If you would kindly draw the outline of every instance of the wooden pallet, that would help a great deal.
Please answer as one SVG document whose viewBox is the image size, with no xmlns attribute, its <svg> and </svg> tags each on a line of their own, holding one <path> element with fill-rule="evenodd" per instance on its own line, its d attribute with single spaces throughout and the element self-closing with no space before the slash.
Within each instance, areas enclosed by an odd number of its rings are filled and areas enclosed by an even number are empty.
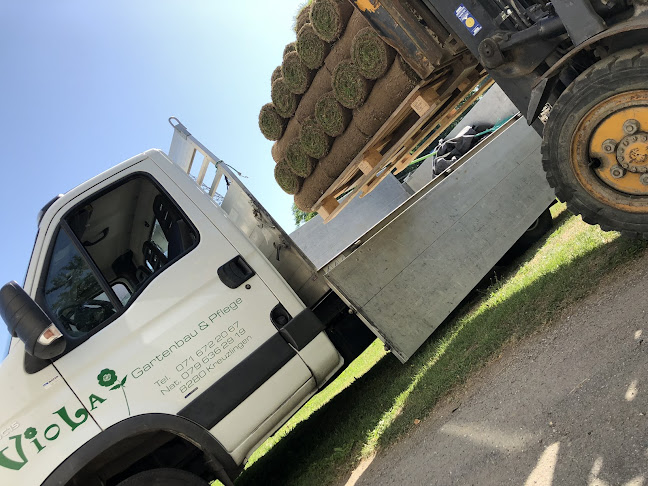
<svg viewBox="0 0 648 486">
<path fill-rule="evenodd" d="M 488 80 L 481 67 L 464 61 L 455 63 L 438 72 L 435 76 L 420 83 L 408 96 L 324 194 L 315 204 L 313 209 L 321 215 L 325 223 L 330 221 L 342 211 L 356 195 L 363 197 L 370 193 L 379 183 L 391 173 L 397 173 L 405 169 L 428 145 L 420 143 L 432 133 L 441 133 L 469 108 L 471 102 L 466 102 L 459 106 L 460 102 L 469 96 L 474 100 L 493 84 L 493 80 Z M 348 192 L 339 202 L 337 198 Z"/>
</svg>

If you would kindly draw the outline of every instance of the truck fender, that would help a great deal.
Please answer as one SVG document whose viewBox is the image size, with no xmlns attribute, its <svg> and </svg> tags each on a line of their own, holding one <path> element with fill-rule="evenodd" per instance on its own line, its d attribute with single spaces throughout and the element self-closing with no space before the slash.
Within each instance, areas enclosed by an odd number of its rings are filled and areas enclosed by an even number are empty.
<svg viewBox="0 0 648 486">
<path fill-rule="evenodd" d="M 55 469 L 42 484 L 42 486 L 58 486 L 66 484 L 76 476 L 80 471 L 94 460 L 99 458 L 112 447 L 127 439 L 143 434 L 148 434 L 158 432 L 167 432 L 189 442 L 204 453 L 208 465 L 225 485 L 233 485 L 227 471 L 232 473 L 238 470 L 238 466 L 220 443 L 209 431 L 189 420 L 175 415 L 159 414 L 146 414 L 129 418 L 111 426 L 84 444 L 72 454 Z"/>
<path fill-rule="evenodd" d="M 565 55 L 540 77 L 532 90 L 530 103 L 527 113 L 527 120 L 530 124 L 538 115 L 546 102 L 555 83 L 556 76 L 560 74 L 563 68 L 579 53 L 585 49 L 595 46 L 603 41 L 608 41 L 632 33 L 639 33 L 648 31 L 648 14 L 644 14 L 635 17 L 628 21 L 612 27 L 592 37 L 574 48 Z"/>
</svg>

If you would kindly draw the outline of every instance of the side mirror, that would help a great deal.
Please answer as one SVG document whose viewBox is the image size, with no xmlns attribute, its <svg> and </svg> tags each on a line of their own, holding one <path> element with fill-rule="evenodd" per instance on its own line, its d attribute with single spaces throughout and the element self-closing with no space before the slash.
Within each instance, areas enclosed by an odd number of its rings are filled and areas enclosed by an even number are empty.
<svg viewBox="0 0 648 486">
<path fill-rule="evenodd" d="M 16 282 L 12 281 L 3 286 L 0 290 L 0 315 L 6 324 L 11 335 L 19 338 L 24 342 L 27 353 L 41 359 L 51 359 L 61 354 L 65 349 L 66 343 L 60 332 L 40 307 Z"/>
</svg>

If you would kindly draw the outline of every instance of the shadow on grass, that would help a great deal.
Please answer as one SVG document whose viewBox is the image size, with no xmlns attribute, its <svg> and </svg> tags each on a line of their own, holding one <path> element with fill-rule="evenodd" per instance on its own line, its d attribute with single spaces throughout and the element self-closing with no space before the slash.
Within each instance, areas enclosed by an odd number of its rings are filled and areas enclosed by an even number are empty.
<svg viewBox="0 0 648 486">
<path fill-rule="evenodd" d="M 547 269 L 511 288 L 507 283 L 500 283 L 479 298 L 471 297 L 445 322 L 405 365 L 389 354 L 351 386 L 345 389 L 305 421 L 300 423 L 267 453 L 242 474 L 236 482 L 237 486 L 257 484 L 331 484 L 348 475 L 361 458 L 376 448 L 387 445 L 411 429 L 415 420 L 425 418 L 439 400 L 453 388 L 465 382 L 472 372 L 482 367 L 499 352 L 506 343 L 520 339 L 553 320 L 568 306 L 591 292 L 609 271 L 643 253 L 648 243 L 624 239 L 602 242 L 600 230 L 588 229 L 573 237 L 566 234 L 560 248 L 566 252 L 583 237 L 585 242 L 597 246 L 561 263 L 547 264 Z M 549 237 L 560 238 L 560 234 L 571 221 L 568 214 L 558 216 L 553 234 L 547 236 L 522 257 L 522 264 L 531 260 Z"/>
</svg>

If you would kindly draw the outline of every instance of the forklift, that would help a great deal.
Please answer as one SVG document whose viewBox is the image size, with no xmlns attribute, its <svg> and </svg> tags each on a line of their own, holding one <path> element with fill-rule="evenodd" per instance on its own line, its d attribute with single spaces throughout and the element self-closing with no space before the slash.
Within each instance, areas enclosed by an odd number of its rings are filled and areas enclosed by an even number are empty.
<svg viewBox="0 0 648 486">
<path fill-rule="evenodd" d="M 543 139 L 542 162 L 547 179 L 557 196 L 574 214 L 580 214 L 585 222 L 599 225 L 605 231 L 619 231 L 623 236 L 648 239 L 648 0 L 376 0 L 351 0 L 378 33 L 403 56 L 421 78 L 425 79 L 461 52 L 469 51 L 504 91 Z"/>
</svg>

